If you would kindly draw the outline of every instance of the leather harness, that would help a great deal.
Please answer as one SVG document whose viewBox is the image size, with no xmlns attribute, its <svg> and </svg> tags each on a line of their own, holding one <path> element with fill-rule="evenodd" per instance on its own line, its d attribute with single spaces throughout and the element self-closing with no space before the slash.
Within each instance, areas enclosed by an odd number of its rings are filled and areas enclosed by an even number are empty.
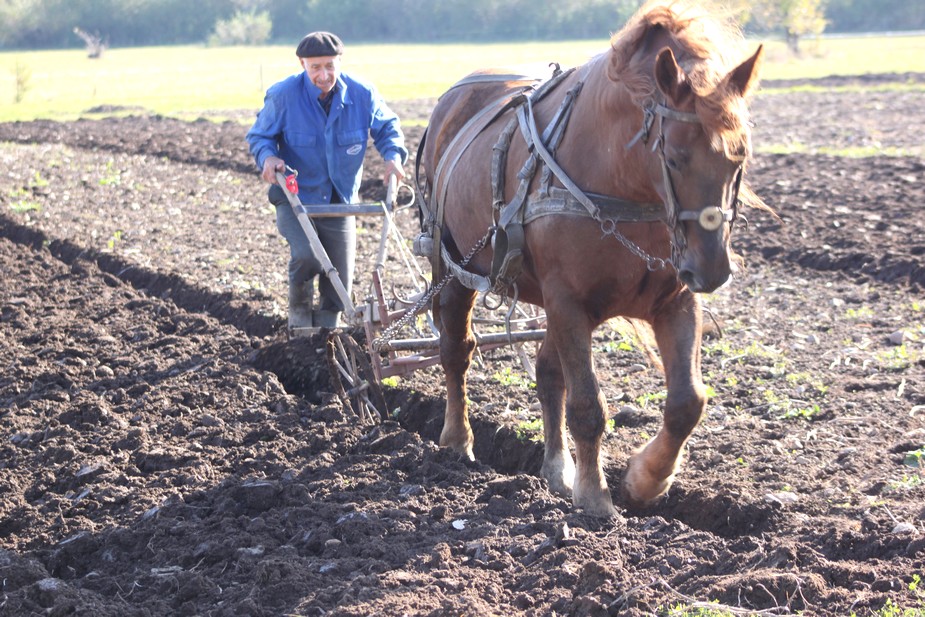
<svg viewBox="0 0 925 617">
<path fill-rule="evenodd" d="M 633 253 L 645 261 L 650 271 L 667 267 L 666 260 L 649 255 L 615 229 L 618 222 L 666 222 L 672 233 L 672 263 L 676 266 L 686 244 L 683 230 L 677 221 L 696 220 L 706 229 L 715 230 L 725 222 L 733 222 L 737 216 L 737 196 L 742 170 L 737 171 L 730 209 L 709 206 L 699 211 L 680 211 L 664 154 L 663 122 L 665 117 L 682 122 L 700 123 L 696 114 L 678 111 L 656 103 L 644 107 L 643 127 L 626 147 L 630 147 L 640 140 L 646 144 L 655 118 L 659 117 L 659 136 L 652 150 L 658 149 L 662 165 L 666 203 L 638 203 L 610 196 L 584 192 L 568 176 L 555 160 L 555 152 L 562 139 L 575 102 L 585 82 L 580 78 L 565 95 L 556 112 L 540 136 L 532 107 L 576 70 L 561 71 L 557 64 L 552 77 L 545 81 L 535 77 L 507 74 L 483 74 L 471 76 L 456 83 L 451 89 L 476 83 L 523 82 L 519 86 L 485 106 L 458 131 L 446 149 L 435 170 L 431 194 L 436 209 L 429 209 L 420 190 L 424 230 L 415 243 L 415 253 L 430 257 L 436 279 L 441 271 L 441 262 L 465 286 L 478 292 L 492 292 L 505 296 L 521 272 L 523 263 L 524 225 L 544 216 L 565 214 L 590 217 L 599 222 L 605 235 L 612 235 Z M 449 181 L 458 162 L 478 135 L 509 110 L 515 110 L 515 115 L 501 132 L 493 148 L 491 166 L 493 225 L 487 230 L 486 236 L 457 264 L 441 241 Z M 511 201 L 504 200 L 507 153 L 518 128 L 526 142 L 530 153 L 517 173 L 519 184 Z M 490 275 L 484 276 L 465 270 L 466 263 L 491 239 L 493 255 Z M 420 188 L 421 157 L 427 134 L 426 129 L 417 151 L 416 174 Z M 542 172 L 538 188 L 526 194 L 538 170 Z M 554 175 L 564 188 L 551 185 Z"/>
</svg>

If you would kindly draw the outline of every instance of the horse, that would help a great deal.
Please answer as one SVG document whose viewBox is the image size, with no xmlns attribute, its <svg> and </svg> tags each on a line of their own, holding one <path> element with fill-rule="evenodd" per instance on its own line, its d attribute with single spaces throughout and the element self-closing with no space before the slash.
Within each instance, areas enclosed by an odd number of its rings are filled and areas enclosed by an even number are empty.
<svg viewBox="0 0 925 617">
<path fill-rule="evenodd" d="M 597 517 L 616 514 L 600 457 L 607 416 L 606 403 L 594 371 L 591 342 L 594 329 L 611 318 L 623 317 L 649 326 L 661 357 L 667 392 L 662 424 L 656 436 L 630 456 L 622 483 L 622 499 L 632 509 L 651 505 L 667 492 L 679 467 L 684 447 L 706 408 L 701 369 L 702 310 L 697 294 L 711 292 L 727 282 L 738 262 L 729 239 L 743 207 L 768 208 L 743 180 L 751 145 L 748 103 L 757 86 L 763 47 L 743 59 L 741 34 L 734 24 L 693 4 L 655 0 L 642 6 L 610 42 L 610 47 L 584 64 L 542 80 L 493 69 L 475 71 L 445 92 L 434 107 L 418 155 L 418 181 L 426 196 L 421 205 L 422 232 L 419 253 L 429 255 L 441 286 L 431 306 L 439 331 L 439 354 L 446 381 L 446 406 L 440 444 L 473 459 L 473 436 L 467 409 L 467 374 L 476 344 L 471 315 L 478 292 L 487 291 L 544 308 L 547 329 L 536 356 L 536 391 L 543 411 L 544 457 L 540 473 L 553 491 L 572 497 L 573 506 Z M 567 446 L 567 431 L 575 446 L 574 461 Z"/>
</svg>

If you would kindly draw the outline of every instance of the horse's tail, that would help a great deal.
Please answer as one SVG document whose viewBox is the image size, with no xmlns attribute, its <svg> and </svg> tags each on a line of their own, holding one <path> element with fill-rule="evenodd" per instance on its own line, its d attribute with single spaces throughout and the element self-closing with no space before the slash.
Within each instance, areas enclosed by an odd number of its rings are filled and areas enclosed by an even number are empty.
<svg viewBox="0 0 925 617">
<path fill-rule="evenodd" d="M 617 331 L 633 340 L 648 360 L 651 366 L 664 373 L 664 366 L 660 356 L 657 350 L 657 344 L 654 333 L 650 324 L 646 321 L 621 316 L 613 319 L 615 321 L 626 324 L 627 328 L 615 327 Z"/>
</svg>

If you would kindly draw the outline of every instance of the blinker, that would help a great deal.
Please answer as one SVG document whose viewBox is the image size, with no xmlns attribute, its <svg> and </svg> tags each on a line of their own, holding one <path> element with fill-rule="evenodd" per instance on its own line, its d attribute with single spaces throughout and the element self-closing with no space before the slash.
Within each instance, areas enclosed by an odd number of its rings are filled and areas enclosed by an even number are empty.
<svg viewBox="0 0 925 617">
<path fill-rule="evenodd" d="M 692 211 L 683 211 L 678 215 L 678 220 L 683 221 L 691 221 L 696 220 L 702 228 L 708 231 L 714 231 L 720 228 L 724 222 L 733 220 L 733 212 L 716 206 L 708 206 L 698 212 Z"/>
<path fill-rule="evenodd" d="M 724 223 L 724 216 L 721 209 L 715 206 L 703 208 L 700 214 L 698 220 L 701 227 L 708 231 L 713 231 L 719 228 Z"/>
</svg>

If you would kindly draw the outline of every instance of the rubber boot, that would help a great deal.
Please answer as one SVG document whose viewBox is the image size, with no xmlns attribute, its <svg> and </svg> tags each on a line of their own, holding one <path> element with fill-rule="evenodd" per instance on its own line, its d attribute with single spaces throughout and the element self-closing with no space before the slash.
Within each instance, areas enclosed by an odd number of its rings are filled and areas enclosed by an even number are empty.
<svg viewBox="0 0 925 617">
<path fill-rule="evenodd" d="M 290 284 L 289 290 L 289 311 L 288 322 L 289 328 L 310 328 L 314 326 L 313 319 L 312 303 L 313 287 L 313 281 L 311 280 L 302 283 Z"/>
<path fill-rule="evenodd" d="M 315 326 L 330 329 L 337 328 L 340 315 L 340 311 L 326 310 L 315 310 L 313 313 L 313 322 Z"/>
</svg>

